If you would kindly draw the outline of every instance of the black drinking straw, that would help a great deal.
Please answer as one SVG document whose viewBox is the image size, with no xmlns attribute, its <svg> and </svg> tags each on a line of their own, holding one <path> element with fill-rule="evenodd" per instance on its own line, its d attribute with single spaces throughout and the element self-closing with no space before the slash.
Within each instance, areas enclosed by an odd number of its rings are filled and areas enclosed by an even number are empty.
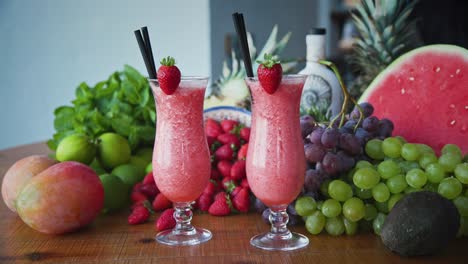
<svg viewBox="0 0 468 264">
<path fill-rule="evenodd" d="M 146 45 L 143 40 L 142 35 L 140 30 L 135 30 L 134 33 L 136 37 L 140 50 L 141 53 L 147 69 L 148 74 L 151 79 L 155 79 L 157 78 L 156 74 L 151 65 L 151 62 L 148 55 L 146 51 Z"/>
<path fill-rule="evenodd" d="M 146 51 L 146 53 L 149 59 L 150 65 L 152 68 L 152 72 L 155 73 L 156 73 L 155 62 L 154 63 L 153 53 L 152 51 L 150 39 L 147 27 L 145 26 L 141 28 L 141 30 L 143 34 L 143 39 L 145 43 Z"/>
<path fill-rule="evenodd" d="M 254 77 L 253 72 L 251 60 L 249 50 L 246 31 L 245 23 L 243 18 L 243 14 L 239 13 L 235 12 L 237 13 L 232 14 L 234 24 L 241 46 L 241 50 L 243 57 L 244 64 L 246 71 L 248 77 Z"/>
</svg>

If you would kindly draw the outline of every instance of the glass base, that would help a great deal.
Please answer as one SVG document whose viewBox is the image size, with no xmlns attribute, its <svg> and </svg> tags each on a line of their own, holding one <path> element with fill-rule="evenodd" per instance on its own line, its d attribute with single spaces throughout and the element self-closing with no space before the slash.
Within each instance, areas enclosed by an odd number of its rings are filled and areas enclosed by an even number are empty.
<svg viewBox="0 0 468 264">
<path fill-rule="evenodd" d="M 291 232 L 286 236 L 276 235 L 270 232 L 258 235 L 251 238 L 250 242 L 252 246 L 256 247 L 261 249 L 275 251 L 273 250 L 285 251 L 289 251 L 298 249 L 306 247 L 309 243 L 309 239 L 305 236 L 297 233 Z"/>
<path fill-rule="evenodd" d="M 173 246 L 182 246 L 195 245 L 209 241 L 212 237 L 212 233 L 208 230 L 200 228 L 194 228 L 189 232 L 178 232 L 174 230 L 176 229 L 163 231 L 156 235 L 156 241 L 162 244 Z"/>
</svg>

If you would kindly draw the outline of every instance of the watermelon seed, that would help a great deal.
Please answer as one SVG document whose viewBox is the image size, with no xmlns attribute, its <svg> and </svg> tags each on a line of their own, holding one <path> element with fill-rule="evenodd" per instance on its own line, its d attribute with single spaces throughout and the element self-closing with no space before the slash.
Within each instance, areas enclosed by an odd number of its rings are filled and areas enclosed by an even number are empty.
<svg viewBox="0 0 468 264">
<path fill-rule="evenodd" d="M 409 77 L 410 82 L 411 81 L 414 81 L 414 77 Z"/>
<path fill-rule="evenodd" d="M 459 74 L 460 73 L 460 69 L 457 69 L 456 72 L 456 74 Z"/>
<path fill-rule="evenodd" d="M 404 88 L 402 88 L 401 91 L 402 96 L 404 93 L 405 95 L 405 91 L 406 92 Z"/>
<path fill-rule="evenodd" d="M 452 78 L 455 76 L 452 74 L 449 76 Z"/>
<path fill-rule="evenodd" d="M 452 120 L 449 124 L 450 126 L 454 126 L 456 124 L 456 120 Z"/>
<path fill-rule="evenodd" d="M 449 106 L 452 110 L 453 108 L 454 110 L 455 106 L 454 104 L 450 104 Z"/>
<path fill-rule="evenodd" d="M 436 72 L 439 72 L 440 71 L 440 67 L 436 67 L 436 69 L 434 66 L 433 70 Z"/>
</svg>

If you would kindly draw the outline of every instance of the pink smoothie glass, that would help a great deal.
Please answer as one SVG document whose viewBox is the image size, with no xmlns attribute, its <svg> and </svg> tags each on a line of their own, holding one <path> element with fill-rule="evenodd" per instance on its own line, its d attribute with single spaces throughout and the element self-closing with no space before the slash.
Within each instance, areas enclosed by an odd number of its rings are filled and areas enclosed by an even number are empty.
<svg viewBox="0 0 468 264">
<path fill-rule="evenodd" d="M 191 203 L 200 196 L 209 181 L 211 167 L 209 149 L 204 131 L 203 112 L 203 106 L 205 90 L 209 79 L 205 77 L 182 77 L 179 86 L 172 95 L 168 95 L 162 91 L 157 80 L 150 79 L 150 84 L 155 98 L 157 114 L 156 135 L 152 162 L 154 179 L 160 191 L 170 200 L 174 203 L 176 226 L 173 230 L 164 231 L 157 234 L 156 239 L 159 243 L 169 245 L 194 245 L 208 241 L 212 236 L 211 232 L 205 229 L 196 228 L 191 225 L 192 214 Z"/>
<path fill-rule="evenodd" d="M 309 242 L 308 238 L 300 234 L 290 232 L 287 227 L 289 217 L 286 211 L 287 206 L 298 196 L 302 188 L 304 181 L 306 163 L 300 127 L 300 101 L 303 87 L 307 76 L 303 75 L 285 75 L 276 91 L 272 95 L 266 92 L 257 78 L 247 78 L 246 81 L 252 95 L 252 121 L 248 152 L 246 162 L 247 178 L 252 191 L 258 199 L 270 208 L 271 212 L 269 218 L 271 225 L 270 232 L 254 236 L 250 242 L 253 246 L 267 250 L 294 250 L 307 246 Z"/>
</svg>

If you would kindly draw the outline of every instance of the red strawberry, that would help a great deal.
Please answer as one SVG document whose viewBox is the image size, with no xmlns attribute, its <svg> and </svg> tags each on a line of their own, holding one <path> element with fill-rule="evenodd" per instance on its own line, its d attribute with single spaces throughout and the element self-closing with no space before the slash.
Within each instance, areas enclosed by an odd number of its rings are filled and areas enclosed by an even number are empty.
<svg viewBox="0 0 468 264">
<path fill-rule="evenodd" d="M 278 88 L 282 78 L 282 69 L 281 65 L 279 61 L 273 58 L 273 55 L 269 54 L 264 54 L 264 61 L 258 61 L 260 64 L 257 70 L 257 74 L 261 85 L 265 91 L 269 94 L 273 94 Z"/>
<path fill-rule="evenodd" d="M 234 152 L 232 148 L 229 144 L 225 144 L 216 150 L 215 155 L 218 160 L 231 160 L 233 157 Z"/>
<path fill-rule="evenodd" d="M 223 186 L 222 186 L 223 184 L 221 179 L 218 179 L 216 182 L 216 186 L 217 188 L 215 192 L 216 193 L 223 191 Z"/>
<path fill-rule="evenodd" d="M 243 145 L 242 145 L 238 152 L 237 159 L 240 160 L 245 160 L 247 156 L 248 147 L 248 143 L 247 143 Z"/>
<path fill-rule="evenodd" d="M 217 180 L 221 178 L 221 175 L 218 169 L 216 168 L 212 168 L 211 170 L 211 174 L 210 179 Z"/>
<path fill-rule="evenodd" d="M 204 193 L 197 199 L 197 203 L 199 210 L 207 212 L 210 206 L 213 202 L 213 196 L 205 193 Z"/>
<path fill-rule="evenodd" d="M 211 148 L 211 146 L 215 143 L 216 139 L 217 138 L 213 137 L 207 136 L 207 142 L 209 147 L 210 145 L 210 150 Z"/>
<path fill-rule="evenodd" d="M 247 178 L 245 178 L 241 181 L 240 186 L 242 186 L 244 188 L 249 189 L 250 189 L 250 188 Z"/>
<path fill-rule="evenodd" d="M 216 201 L 220 199 L 225 199 L 225 198 L 227 194 L 223 191 L 221 191 L 217 193 L 214 197 L 214 201 Z"/>
<path fill-rule="evenodd" d="M 237 160 L 233 165 L 231 168 L 231 178 L 234 180 L 240 180 L 246 177 L 246 161 L 244 160 Z"/>
<path fill-rule="evenodd" d="M 246 127 L 245 127 L 240 130 L 240 138 L 246 141 L 247 142 L 249 141 L 250 133 L 250 128 Z"/>
<path fill-rule="evenodd" d="M 220 125 L 216 120 L 208 118 L 205 123 L 205 132 L 208 137 L 217 138 L 221 133 L 222 135 L 223 131 Z"/>
<path fill-rule="evenodd" d="M 225 133 L 230 133 L 239 123 L 237 121 L 226 119 L 225 119 L 220 122 L 222 128 Z"/>
<path fill-rule="evenodd" d="M 231 192 L 236 186 L 235 182 L 231 179 L 231 178 L 227 177 L 222 180 L 222 185 L 224 189 L 225 190 L 229 192 Z"/>
<path fill-rule="evenodd" d="M 143 200 L 141 201 L 135 202 L 131 205 L 130 209 L 133 210 L 137 207 L 142 206 L 147 207 L 145 208 L 150 209 L 151 205 L 149 201 L 147 200 Z"/>
<path fill-rule="evenodd" d="M 152 171 L 148 173 L 145 177 L 142 182 L 144 184 L 155 184 L 154 175 L 153 177 L 153 173 Z"/>
<path fill-rule="evenodd" d="M 222 160 L 218 162 L 217 167 L 217 168 L 223 177 L 230 177 L 231 170 L 232 166 L 231 162 L 227 160 Z"/>
<path fill-rule="evenodd" d="M 217 140 L 223 144 L 234 145 L 235 145 L 236 148 L 239 148 L 240 144 L 240 140 L 239 139 L 236 135 L 228 133 L 226 133 L 219 135 L 217 138 Z"/>
<path fill-rule="evenodd" d="M 129 216 L 128 219 L 128 223 L 132 225 L 140 224 L 143 223 L 149 218 L 150 214 L 149 210 L 145 207 L 143 206 L 139 206 L 135 208 L 134 208 L 132 212 Z"/>
<path fill-rule="evenodd" d="M 159 192 L 159 191 L 156 185 L 154 183 L 152 184 L 143 184 L 140 189 L 141 193 L 142 193 L 147 197 L 150 199 L 153 199 Z"/>
<path fill-rule="evenodd" d="M 173 215 L 175 210 L 172 208 L 165 210 L 156 221 L 156 226 L 155 224 L 156 230 L 161 231 L 174 228 L 176 224 L 176 222 Z"/>
<path fill-rule="evenodd" d="M 219 196 L 219 198 L 212 203 L 208 210 L 209 214 L 216 216 L 222 216 L 229 215 L 231 211 L 230 206 L 229 207 L 230 200 L 225 196 L 227 195 L 221 195 L 223 196 Z"/>
<path fill-rule="evenodd" d="M 172 207 L 172 202 L 165 197 L 162 193 L 159 193 L 155 198 L 153 201 L 152 206 L 155 211 L 161 211 L 168 208 Z"/>
<path fill-rule="evenodd" d="M 143 183 L 141 182 L 139 182 L 135 184 L 132 189 L 132 193 L 135 192 L 141 192 L 141 188 L 143 185 Z"/>
<path fill-rule="evenodd" d="M 148 200 L 147 196 L 145 195 L 141 192 L 137 191 L 133 191 L 131 194 L 131 198 L 130 196 L 132 202 L 134 202 L 134 203 L 143 201 Z"/>
<path fill-rule="evenodd" d="M 232 201 L 233 207 L 237 210 L 244 213 L 248 212 L 250 205 L 250 201 L 248 189 L 243 188 L 233 197 Z"/>
<path fill-rule="evenodd" d="M 215 193 L 217 188 L 216 184 L 212 181 L 209 181 L 207 186 L 205 188 L 203 192 L 203 194 L 207 194 L 211 196 L 213 196 Z"/>
<path fill-rule="evenodd" d="M 239 186 L 236 186 L 230 193 L 231 199 L 237 195 L 243 188 Z"/>
<path fill-rule="evenodd" d="M 178 87 L 181 79 L 181 75 L 180 71 L 175 64 L 175 59 L 169 56 L 165 58 L 160 62 L 161 64 L 157 72 L 157 76 L 160 87 L 165 94 L 169 95 L 173 94 Z"/>
</svg>

